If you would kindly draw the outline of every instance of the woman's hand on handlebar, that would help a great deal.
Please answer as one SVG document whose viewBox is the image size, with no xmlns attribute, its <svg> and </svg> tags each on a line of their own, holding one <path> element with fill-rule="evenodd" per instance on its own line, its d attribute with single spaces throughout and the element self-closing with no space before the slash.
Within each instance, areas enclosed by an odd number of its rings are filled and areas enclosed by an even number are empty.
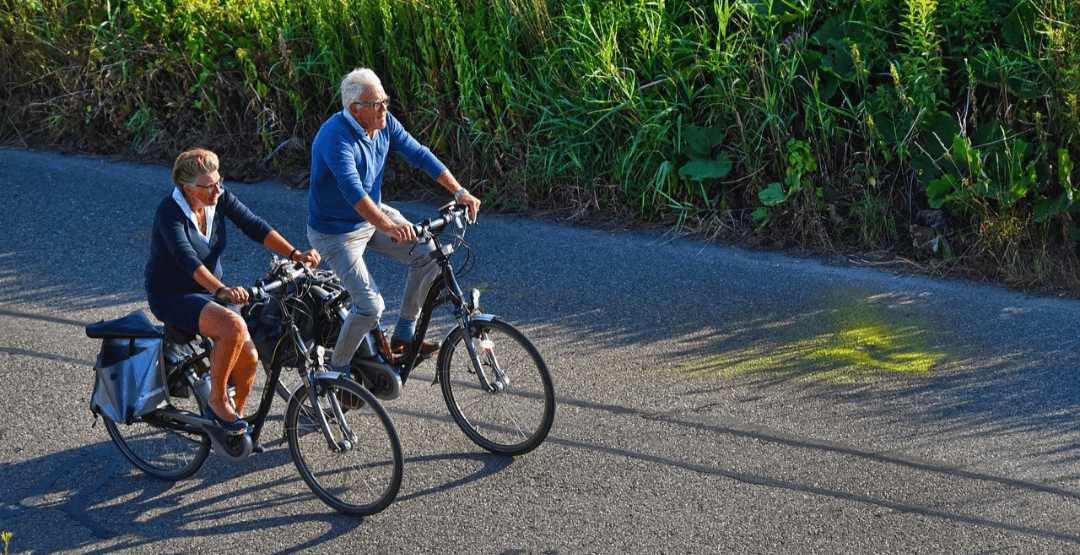
<svg viewBox="0 0 1080 555">
<path fill-rule="evenodd" d="M 216 297 L 232 305 L 247 305 L 250 296 L 246 287 L 229 287 L 221 291 Z"/>
<path fill-rule="evenodd" d="M 317 250 L 311 249 L 298 256 L 294 261 L 299 262 L 310 268 L 316 268 L 321 262 L 321 257 Z"/>
</svg>

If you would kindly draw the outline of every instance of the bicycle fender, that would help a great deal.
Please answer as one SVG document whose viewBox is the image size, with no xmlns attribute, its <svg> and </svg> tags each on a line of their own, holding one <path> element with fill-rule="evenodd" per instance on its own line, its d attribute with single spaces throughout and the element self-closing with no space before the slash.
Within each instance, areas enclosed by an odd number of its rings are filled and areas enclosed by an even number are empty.
<svg viewBox="0 0 1080 555">
<path fill-rule="evenodd" d="M 316 373 L 315 378 L 321 381 L 342 380 L 350 380 L 351 378 L 348 373 L 336 372 L 331 372 L 327 371 L 325 372 L 320 372 Z"/>
<path fill-rule="evenodd" d="M 488 322 L 499 319 L 497 316 L 490 314 L 477 314 L 469 317 L 470 320 Z M 460 324 L 453 327 L 445 336 L 441 344 L 445 344 L 453 334 L 457 332 L 461 328 Z"/>
<path fill-rule="evenodd" d="M 477 314 L 475 315 L 469 316 L 470 321 L 491 322 L 499 319 L 498 316 L 491 314 Z M 458 332 L 461 328 L 460 324 L 452 328 L 445 336 L 440 345 L 446 345 L 452 335 Z M 443 363 L 444 350 L 440 349 L 438 354 L 437 365 L 441 367 Z M 438 382 L 438 374 L 436 371 L 436 378 L 432 385 Z"/>
</svg>

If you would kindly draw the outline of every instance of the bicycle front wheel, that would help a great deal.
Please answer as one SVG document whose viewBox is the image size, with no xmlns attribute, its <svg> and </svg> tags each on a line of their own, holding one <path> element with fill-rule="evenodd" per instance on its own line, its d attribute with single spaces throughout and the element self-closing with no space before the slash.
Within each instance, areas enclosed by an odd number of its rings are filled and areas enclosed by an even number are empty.
<svg viewBox="0 0 1080 555">
<path fill-rule="evenodd" d="M 497 454 L 516 455 L 527 453 L 541 444 L 548 435 L 554 419 L 555 404 L 553 386 L 549 371 L 537 349 L 519 330 L 499 319 L 471 321 L 472 341 L 488 384 L 482 383 L 465 343 L 465 333 L 459 328 L 453 331 L 441 348 L 438 363 L 438 375 L 446 405 L 455 421 L 467 436 L 480 447 Z"/>
<path fill-rule="evenodd" d="M 163 480 L 178 481 L 191 476 L 204 464 L 210 452 L 211 444 L 209 437 L 200 431 L 180 423 L 163 419 L 166 411 L 190 409 L 195 413 L 199 412 L 194 399 L 174 398 L 173 402 L 178 406 L 153 413 L 134 420 L 131 424 L 116 423 L 106 416 L 102 416 L 108 434 L 123 456 L 139 469 L 150 475 Z"/>
<path fill-rule="evenodd" d="M 293 460 L 304 481 L 319 498 L 339 512 L 357 516 L 371 515 L 382 511 L 394 500 L 400 488 L 403 472 L 403 452 L 397 432 L 387 411 L 371 393 L 350 379 L 321 379 L 316 395 L 304 387 L 299 387 L 291 397 L 285 416 L 286 435 Z M 324 418 L 328 428 L 323 429 Z"/>
</svg>

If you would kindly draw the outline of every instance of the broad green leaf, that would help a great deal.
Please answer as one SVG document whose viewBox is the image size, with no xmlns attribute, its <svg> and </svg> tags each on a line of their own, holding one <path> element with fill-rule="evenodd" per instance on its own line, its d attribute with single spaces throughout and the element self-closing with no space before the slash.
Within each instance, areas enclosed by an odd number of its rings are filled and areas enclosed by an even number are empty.
<svg viewBox="0 0 1080 555">
<path fill-rule="evenodd" d="M 1067 211 L 1072 203 L 1071 195 L 1064 193 L 1057 198 L 1052 200 L 1048 199 L 1036 204 L 1034 208 L 1035 214 L 1035 221 L 1040 223 L 1052 216 Z"/>
<path fill-rule="evenodd" d="M 722 143 L 725 137 L 721 126 L 703 127 L 694 125 L 687 128 L 683 131 L 683 136 L 685 140 L 687 148 L 686 154 L 692 158 L 705 159 L 707 160 L 711 158 L 712 149 Z"/>
<path fill-rule="evenodd" d="M 764 189 L 759 192 L 759 198 L 765 206 L 774 206 L 786 200 L 787 196 L 781 183 L 777 182 L 773 182 Z"/>
<path fill-rule="evenodd" d="M 732 163 L 729 157 L 726 153 L 721 153 L 719 160 L 704 160 L 696 159 L 692 160 L 680 168 L 678 173 L 680 177 L 700 181 L 708 179 L 717 179 L 725 177 L 729 173 L 732 168 Z"/>
</svg>

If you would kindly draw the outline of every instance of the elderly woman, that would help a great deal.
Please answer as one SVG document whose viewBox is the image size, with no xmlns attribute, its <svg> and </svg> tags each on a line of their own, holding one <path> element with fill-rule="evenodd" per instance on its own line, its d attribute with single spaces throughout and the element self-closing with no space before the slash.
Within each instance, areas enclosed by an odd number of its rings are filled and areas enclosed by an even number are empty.
<svg viewBox="0 0 1080 555">
<path fill-rule="evenodd" d="M 145 285 L 150 311 L 161 321 L 214 339 L 214 346 L 210 358 L 211 391 L 209 405 L 218 424 L 230 432 L 241 433 L 248 428 L 242 418 L 257 368 L 258 356 L 243 319 L 231 305 L 244 305 L 249 300 L 245 287 L 229 287 L 223 283 L 220 260 L 226 247 L 227 234 L 226 217 L 248 237 L 293 260 L 315 268 L 320 262 L 320 255 L 313 249 L 301 253 L 263 220 L 251 212 L 227 189 L 222 186 L 218 157 L 208 150 L 196 149 L 179 154 L 174 164 L 172 178 L 175 188 L 158 206 L 153 225 L 150 255 L 145 271 Z M 227 394 L 227 384 L 235 385 L 235 410 L 230 404 Z"/>
</svg>

